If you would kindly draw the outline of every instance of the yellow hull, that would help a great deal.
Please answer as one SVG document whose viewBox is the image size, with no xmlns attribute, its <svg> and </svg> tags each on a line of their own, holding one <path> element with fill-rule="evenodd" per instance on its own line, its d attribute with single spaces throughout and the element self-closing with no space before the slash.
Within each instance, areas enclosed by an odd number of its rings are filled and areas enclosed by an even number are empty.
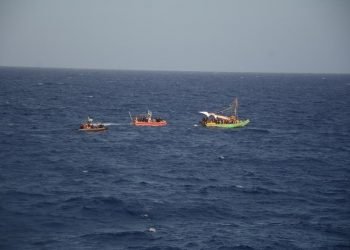
<svg viewBox="0 0 350 250">
<path fill-rule="evenodd" d="M 229 128 L 238 128 L 246 126 L 250 121 L 249 119 L 245 120 L 240 120 L 235 123 L 220 123 L 208 122 L 204 124 L 203 125 L 203 126 L 208 127 L 212 127 Z"/>
</svg>

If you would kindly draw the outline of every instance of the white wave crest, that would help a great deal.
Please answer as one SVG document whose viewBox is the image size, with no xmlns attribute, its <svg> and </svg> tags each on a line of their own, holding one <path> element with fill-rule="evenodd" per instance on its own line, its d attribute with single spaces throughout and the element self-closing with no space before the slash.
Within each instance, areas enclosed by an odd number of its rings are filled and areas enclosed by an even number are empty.
<svg viewBox="0 0 350 250">
<path fill-rule="evenodd" d="M 131 125 L 128 123 L 103 123 L 103 125 L 108 126 L 122 126 Z"/>
</svg>

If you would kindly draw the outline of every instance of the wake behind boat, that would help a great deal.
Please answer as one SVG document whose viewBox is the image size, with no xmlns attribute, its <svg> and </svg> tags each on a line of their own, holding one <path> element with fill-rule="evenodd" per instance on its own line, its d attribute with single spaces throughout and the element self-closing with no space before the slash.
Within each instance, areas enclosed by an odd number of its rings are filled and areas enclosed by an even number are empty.
<svg viewBox="0 0 350 250">
<path fill-rule="evenodd" d="M 96 132 L 103 131 L 108 129 L 104 124 L 100 123 L 93 123 L 93 119 L 89 117 L 88 116 L 87 120 L 80 125 L 80 131 L 92 132 Z"/>
<path fill-rule="evenodd" d="M 168 122 L 160 118 L 152 118 L 152 112 L 148 110 L 147 114 L 135 115 L 137 116 L 132 117 L 131 113 L 129 112 L 130 117 L 133 125 L 138 126 L 149 126 L 153 127 L 166 126 Z"/>
<path fill-rule="evenodd" d="M 246 126 L 250 121 L 249 119 L 242 119 L 242 120 L 238 118 L 237 110 L 238 108 L 238 100 L 236 97 L 232 105 L 228 108 L 221 111 L 217 112 L 216 113 L 203 111 L 198 113 L 204 114 L 205 116 L 200 123 L 205 127 L 212 127 L 231 128 L 237 128 Z M 225 112 L 229 112 L 231 114 L 226 115 L 225 116 Z"/>
</svg>

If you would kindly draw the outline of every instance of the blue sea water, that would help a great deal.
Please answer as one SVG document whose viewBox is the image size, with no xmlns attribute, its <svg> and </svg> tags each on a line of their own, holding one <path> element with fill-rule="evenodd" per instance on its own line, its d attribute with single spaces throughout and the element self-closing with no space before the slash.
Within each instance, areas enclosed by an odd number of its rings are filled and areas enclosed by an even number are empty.
<svg viewBox="0 0 350 250">
<path fill-rule="evenodd" d="M 0 71 L 0 107 L 2 128 L 0 134 L 0 249 L 291 249 L 350 249 L 350 75 L 282 74 L 167 72 L 9 68 L 3 67 Z M 229 105 L 235 96 L 240 99 L 239 115 L 252 121 L 247 127 L 239 129 L 210 129 L 197 126 L 202 117 L 198 111 L 218 111 Z M 170 122 L 167 127 L 152 128 L 131 126 L 128 112 L 141 113 L 148 110 Z M 109 130 L 101 133 L 86 133 L 78 131 L 79 125 L 88 115 L 109 125 Z"/>
</svg>

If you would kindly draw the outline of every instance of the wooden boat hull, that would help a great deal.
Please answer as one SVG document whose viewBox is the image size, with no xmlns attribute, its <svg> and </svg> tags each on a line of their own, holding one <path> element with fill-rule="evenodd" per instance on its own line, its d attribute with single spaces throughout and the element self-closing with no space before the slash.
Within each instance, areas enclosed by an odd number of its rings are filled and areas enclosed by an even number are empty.
<svg viewBox="0 0 350 250">
<path fill-rule="evenodd" d="M 236 123 L 223 124 L 219 124 L 211 122 L 205 123 L 204 126 L 207 127 L 211 127 L 228 128 L 238 128 L 246 126 L 250 121 L 249 119 L 245 120 L 241 120 Z"/>
<path fill-rule="evenodd" d="M 89 128 L 79 129 L 79 131 L 92 132 L 97 132 L 104 131 L 108 129 L 107 127 L 102 127 L 104 128 Z"/>
<path fill-rule="evenodd" d="M 154 122 L 147 122 L 135 121 L 134 120 L 133 125 L 138 126 L 146 126 L 155 127 L 166 126 L 167 124 L 167 122 L 166 121 Z"/>
</svg>

